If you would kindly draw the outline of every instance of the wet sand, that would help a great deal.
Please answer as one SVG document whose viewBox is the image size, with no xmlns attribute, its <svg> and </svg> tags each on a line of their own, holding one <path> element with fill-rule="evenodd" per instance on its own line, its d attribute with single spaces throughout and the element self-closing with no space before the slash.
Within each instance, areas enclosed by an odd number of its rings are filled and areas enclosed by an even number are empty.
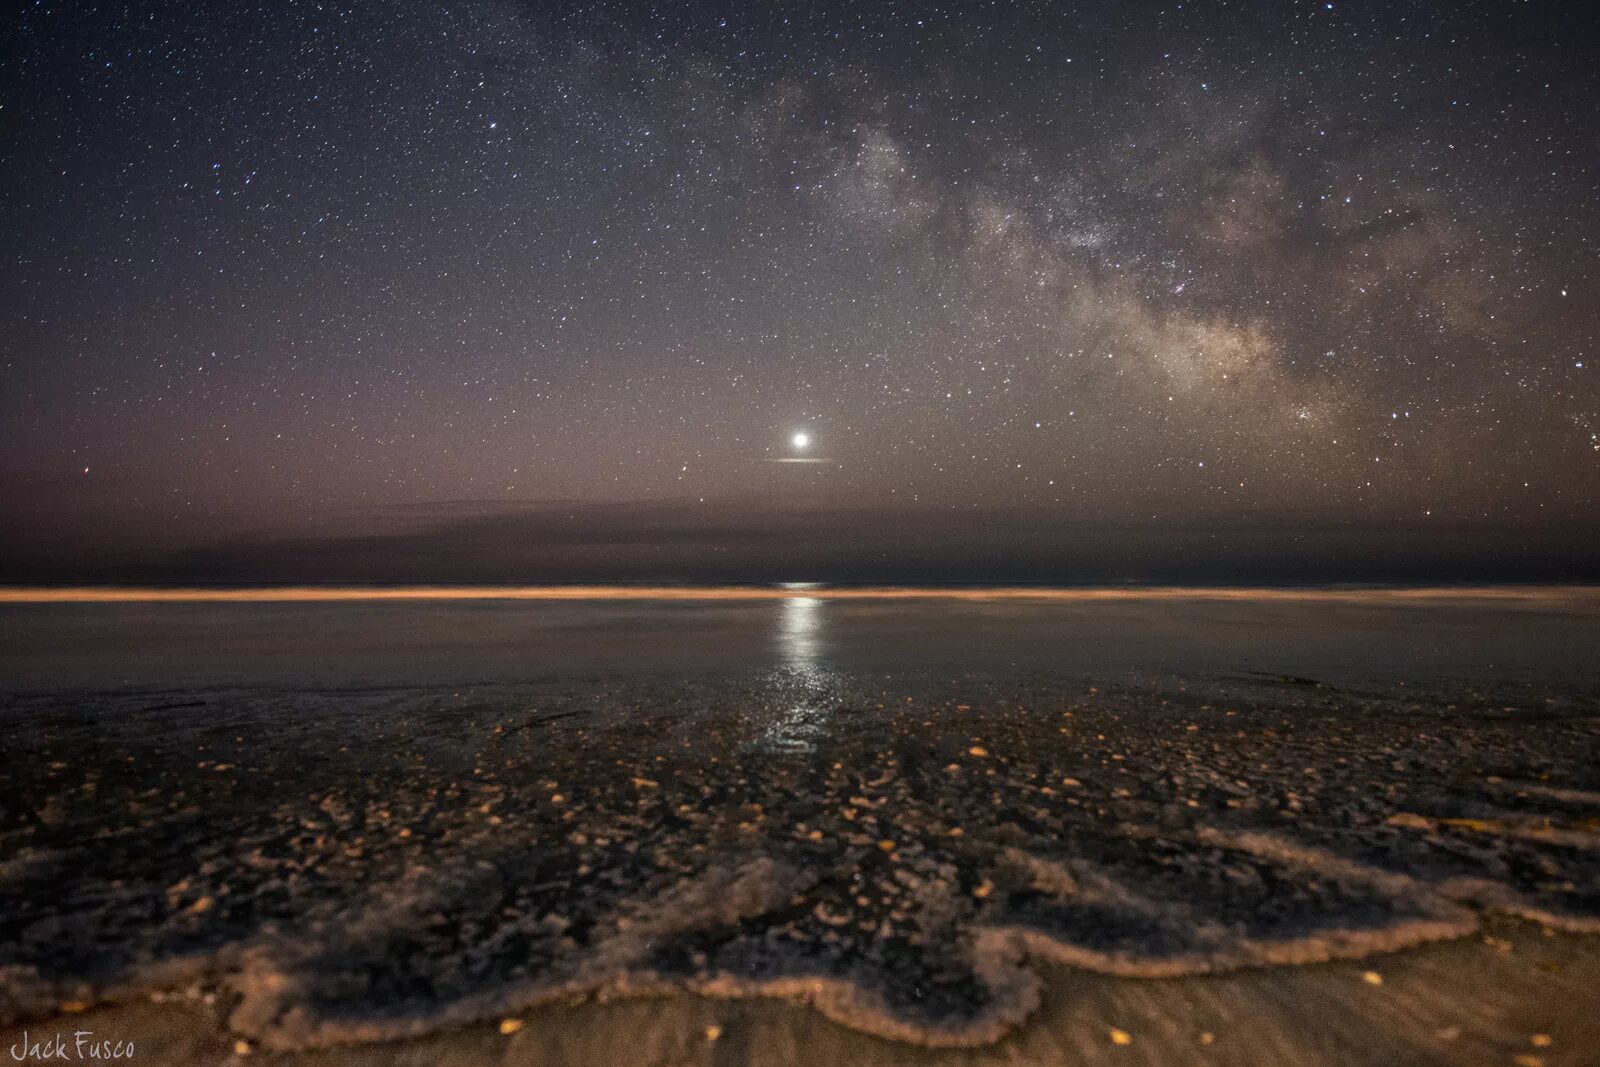
<svg viewBox="0 0 1600 1067">
<path fill-rule="evenodd" d="M 1600 921 L 1600 708 L 1594 599 L 1550 593 L 1534 600 L 1389 603 L 846 604 L 807 597 L 738 605 L 26 605 L 4 609 L 4 714 L 13 745 L 0 775 L 0 889 L 19 905 L 0 917 L 0 1019 L 42 1033 L 85 1024 L 160 1051 L 157 1062 L 216 1062 L 241 1053 L 309 1062 L 787 1062 L 831 1048 L 840 1061 L 1221 1062 L 1592 1062 Z"/>
<path fill-rule="evenodd" d="M 1142 980 L 1112 978 L 1064 968 L 1047 968 L 1040 1007 L 1019 1029 L 992 1044 L 972 1048 L 934 1049 L 875 1038 L 783 1000 L 723 1000 L 689 994 L 547 1005 L 508 1017 L 408 1041 L 285 1053 L 242 1044 L 228 1028 L 228 1001 L 199 987 L 33 1022 L 31 1039 L 85 1031 L 134 1043 L 137 1054 L 126 1062 L 172 1064 L 277 1064 L 286 1067 L 578 1067 L 759 1064 L 805 1067 L 820 1063 L 981 1067 L 1008 1064 L 1225 1064 L 1246 1067 L 1385 1065 L 1583 1065 L 1595 1063 L 1600 1043 L 1600 1016 L 1592 1010 L 1600 978 L 1600 952 L 1590 939 L 1551 935 L 1525 924 L 1491 924 L 1478 936 L 1356 962 L 1254 970 L 1219 976 Z M 0 1049 L 22 1040 L 23 1027 L 0 1027 Z"/>
</svg>

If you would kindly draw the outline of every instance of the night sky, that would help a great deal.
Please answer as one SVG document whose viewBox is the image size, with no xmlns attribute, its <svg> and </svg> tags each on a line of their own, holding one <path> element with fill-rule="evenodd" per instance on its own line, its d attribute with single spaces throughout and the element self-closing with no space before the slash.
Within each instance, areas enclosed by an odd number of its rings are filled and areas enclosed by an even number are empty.
<svg viewBox="0 0 1600 1067">
<path fill-rule="evenodd" d="M 1594 528 L 1600 489 L 1600 32 L 1584 4 L 1368 3 L 953 4 L 139 3 L 29 2 L 0 39 L 0 579 L 25 581 L 1182 580 L 1600 578 Z"/>
</svg>

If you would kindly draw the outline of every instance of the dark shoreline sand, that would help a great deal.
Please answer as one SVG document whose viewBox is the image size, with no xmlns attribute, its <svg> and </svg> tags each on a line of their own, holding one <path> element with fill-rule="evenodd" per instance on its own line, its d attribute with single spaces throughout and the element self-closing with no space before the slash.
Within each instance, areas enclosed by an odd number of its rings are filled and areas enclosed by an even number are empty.
<svg viewBox="0 0 1600 1067">
<path fill-rule="evenodd" d="M 1339 1065 L 1490 1065 L 1576 1067 L 1600 1061 L 1600 1012 L 1594 1011 L 1600 982 L 1600 938 L 1552 934 L 1528 923 L 1490 923 L 1475 936 L 1355 961 L 1169 979 L 1116 978 L 1064 968 L 1047 968 L 1040 1006 L 1019 1028 L 990 1045 L 935 1050 L 872 1037 L 781 999 L 726 1000 L 689 994 L 551 1004 L 514 1015 L 410 1040 L 281 1053 L 249 1045 L 227 1029 L 228 1002 L 197 987 L 30 1022 L 30 1040 L 83 1031 L 133 1043 L 137 1054 L 126 1062 L 189 1067 L 217 1064 L 276 1064 L 285 1067 L 580 1067 L 750 1064 L 807 1067 L 820 1063 L 892 1065 L 1117 1064 Z M 22 1040 L 23 1026 L 0 1027 L 0 1051 Z"/>
<path fill-rule="evenodd" d="M 216 1062 L 239 1047 L 300 1062 L 699 1062 L 882 1061 L 1173 1062 L 1594 1062 L 1600 911 L 1600 705 L 1593 597 L 1509 603 L 1193 604 L 838 604 L 805 597 L 752 605 L 16 605 L 0 613 L 8 760 L 0 769 L 0 892 L 18 904 L 0 916 L 0 1021 L 53 1033 L 67 1004 L 98 1029 L 137 1032 L 162 1062 Z"/>
</svg>

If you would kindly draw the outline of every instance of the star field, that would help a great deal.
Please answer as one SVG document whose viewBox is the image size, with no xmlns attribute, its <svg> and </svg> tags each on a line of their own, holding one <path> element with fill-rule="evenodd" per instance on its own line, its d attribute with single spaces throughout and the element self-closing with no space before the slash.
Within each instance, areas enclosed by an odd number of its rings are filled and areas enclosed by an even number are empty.
<svg viewBox="0 0 1600 1067">
<path fill-rule="evenodd" d="M 1005 526 L 1109 523 L 1152 546 L 1185 524 L 1252 532 L 1333 522 L 1344 532 L 1310 551 L 1357 550 L 1373 536 L 1444 537 L 1469 559 L 1483 528 L 1552 530 L 1561 545 L 1579 544 L 1600 496 L 1600 394 L 1593 385 L 1600 325 L 1600 124 L 1593 16 L 1517 3 L 578 5 L 527 3 L 118 5 L 30 3 L 5 36 L 0 123 L 0 484 L 26 507 L 2 521 L 12 577 L 161 557 L 242 537 L 347 536 L 388 528 L 394 509 L 667 508 L 674 515 L 800 514 L 1007 515 Z M 842 553 L 854 545 L 846 522 L 826 534 Z"/>
</svg>

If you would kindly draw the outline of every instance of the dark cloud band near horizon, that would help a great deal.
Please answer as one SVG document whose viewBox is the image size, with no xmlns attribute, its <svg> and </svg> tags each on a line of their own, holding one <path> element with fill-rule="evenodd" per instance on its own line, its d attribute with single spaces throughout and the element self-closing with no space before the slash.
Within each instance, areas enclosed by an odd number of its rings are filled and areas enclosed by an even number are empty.
<svg viewBox="0 0 1600 1067">
<path fill-rule="evenodd" d="M 1426 522 L 1357 525 L 1333 512 L 1243 517 L 1230 521 L 1167 519 L 1153 538 L 1149 519 L 1042 519 L 1027 509 L 832 507 L 804 501 L 777 505 L 735 500 L 501 506 L 470 502 L 339 516 L 322 532 L 261 529 L 210 542 L 99 553 L 69 539 L 40 544 L 4 543 L 0 582 L 207 584 L 381 583 L 385 584 L 760 583 L 811 581 L 852 584 L 1007 584 L 1359 582 L 1585 582 L 1600 579 L 1600 554 L 1582 529 L 1565 524 Z"/>
</svg>

